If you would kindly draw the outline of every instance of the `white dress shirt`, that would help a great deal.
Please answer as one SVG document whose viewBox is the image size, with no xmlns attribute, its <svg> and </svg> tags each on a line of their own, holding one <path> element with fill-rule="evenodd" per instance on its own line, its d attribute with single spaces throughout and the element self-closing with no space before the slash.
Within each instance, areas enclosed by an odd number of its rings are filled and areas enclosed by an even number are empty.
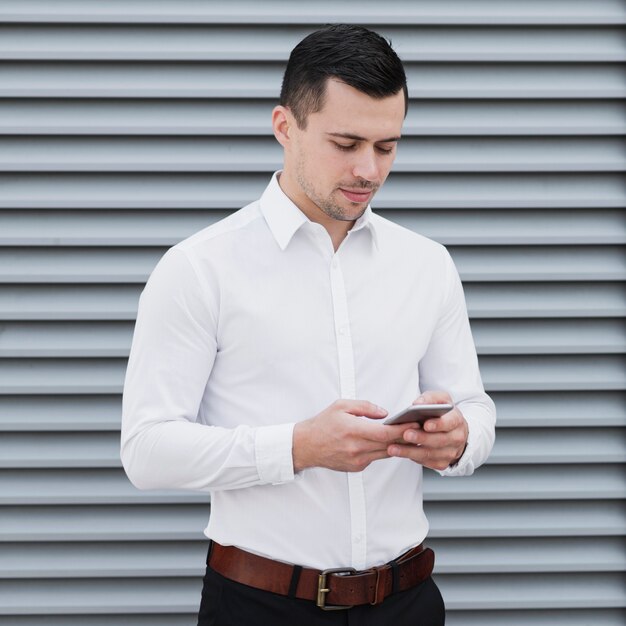
<svg viewBox="0 0 626 626">
<path fill-rule="evenodd" d="M 422 390 L 447 390 L 469 423 L 469 441 L 460 463 L 440 473 L 447 475 L 468 475 L 487 458 L 494 441 L 495 408 L 482 386 L 460 280 L 446 248 L 372 213 L 369 207 L 335 252 L 327 230 L 310 220 L 281 192 L 276 173 L 260 199 L 173 247 L 159 262 L 142 293 L 124 391 L 122 431 L 122 462 L 131 481 L 139 488 L 178 488 L 211 492 L 212 508 L 205 534 L 223 545 L 233 545 L 275 559 L 321 569 L 348 566 L 361 569 L 387 562 L 424 539 L 429 528 L 422 506 L 422 466 L 407 459 L 392 458 L 376 461 L 360 473 L 346 473 L 315 467 L 293 474 L 292 434 L 295 423 L 315 415 L 339 398 L 368 400 L 394 413 L 410 405 Z"/>
</svg>

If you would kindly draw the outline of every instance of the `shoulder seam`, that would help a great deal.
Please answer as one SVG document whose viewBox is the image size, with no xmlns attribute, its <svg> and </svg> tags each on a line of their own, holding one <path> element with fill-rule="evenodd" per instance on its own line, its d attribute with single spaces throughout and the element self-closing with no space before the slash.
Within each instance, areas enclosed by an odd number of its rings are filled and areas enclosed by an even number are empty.
<svg viewBox="0 0 626 626">
<path fill-rule="evenodd" d="M 252 214 L 240 223 L 231 225 L 226 229 L 220 228 L 220 224 L 236 215 L 234 213 L 227 217 L 193 234 L 179 242 L 172 247 L 182 250 L 189 248 L 193 248 L 197 241 L 191 241 L 197 238 L 198 243 L 209 241 L 232 233 L 242 229 L 264 216 L 259 212 L 256 214 Z M 243 211 L 254 204 L 253 203 L 241 209 L 237 212 Z"/>
</svg>

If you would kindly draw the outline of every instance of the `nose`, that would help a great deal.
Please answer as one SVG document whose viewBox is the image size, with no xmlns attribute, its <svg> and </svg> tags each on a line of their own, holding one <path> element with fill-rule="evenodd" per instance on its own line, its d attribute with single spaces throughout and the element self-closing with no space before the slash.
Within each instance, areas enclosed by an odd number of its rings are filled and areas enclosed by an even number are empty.
<svg viewBox="0 0 626 626">
<path fill-rule="evenodd" d="M 369 149 L 360 150 L 356 156 L 353 168 L 353 175 L 358 178 L 369 181 L 378 181 L 379 169 L 376 155 L 373 149 Z"/>
</svg>

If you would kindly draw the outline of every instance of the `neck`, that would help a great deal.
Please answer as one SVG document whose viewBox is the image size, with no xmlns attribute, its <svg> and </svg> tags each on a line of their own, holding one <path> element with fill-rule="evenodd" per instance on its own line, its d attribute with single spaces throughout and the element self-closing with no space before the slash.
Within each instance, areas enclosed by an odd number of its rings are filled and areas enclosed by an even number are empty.
<svg viewBox="0 0 626 626">
<path fill-rule="evenodd" d="M 322 209 L 303 193 L 298 185 L 292 183 L 289 177 L 283 171 L 278 177 L 278 183 L 284 193 L 304 214 L 311 221 L 320 224 L 325 228 L 331 239 L 334 250 L 337 251 L 339 247 L 355 223 L 354 219 L 350 221 L 339 220 L 328 216 Z"/>
<path fill-rule="evenodd" d="M 316 207 L 317 211 L 312 214 L 303 211 L 311 221 L 321 224 L 325 228 L 329 235 L 335 252 L 336 252 L 348 233 L 354 225 L 355 221 L 345 221 L 334 219 L 329 217 L 318 208 Z"/>
</svg>

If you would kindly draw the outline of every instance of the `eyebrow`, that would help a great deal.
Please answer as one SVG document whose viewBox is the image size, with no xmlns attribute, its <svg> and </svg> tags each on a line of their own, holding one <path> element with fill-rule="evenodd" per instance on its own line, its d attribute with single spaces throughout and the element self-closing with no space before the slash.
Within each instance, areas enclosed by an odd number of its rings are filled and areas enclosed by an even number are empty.
<svg viewBox="0 0 626 626">
<path fill-rule="evenodd" d="M 358 141 L 368 141 L 368 139 L 354 134 L 348 133 L 325 133 L 330 136 Z M 400 135 L 395 137 L 393 137 L 377 140 L 373 143 L 383 143 L 396 142 L 401 139 Z"/>
</svg>

